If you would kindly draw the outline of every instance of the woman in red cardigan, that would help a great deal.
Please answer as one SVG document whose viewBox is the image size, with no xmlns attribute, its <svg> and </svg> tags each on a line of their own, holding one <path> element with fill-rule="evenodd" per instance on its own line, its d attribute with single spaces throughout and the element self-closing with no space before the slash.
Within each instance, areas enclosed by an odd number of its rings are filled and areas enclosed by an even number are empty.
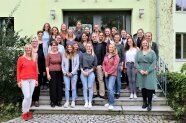
<svg viewBox="0 0 186 123">
<path fill-rule="evenodd" d="M 114 107 L 114 88 L 115 82 L 117 75 L 117 67 L 119 63 L 120 58 L 119 58 L 116 47 L 115 45 L 111 43 L 109 46 L 108 52 L 105 56 L 102 67 L 103 67 L 103 71 L 105 76 L 105 80 L 108 91 L 108 103 L 104 105 L 110 110 L 113 110 L 114 109 L 113 105 Z"/>
<path fill-rule="evenodd" d="M 33 118 L 32 114 L 29 111 L 31 104 L 32 100 L 32 96 L 35 86 L 38 86 L 38 75 L 36 62 L 34 57 L 32 53 L 32 48 L 31 44 L 26 44 L 24 48 L 24 54 L 18 58 L 17 65 L 17 83 L 19 88 L 21 88 L 23 93 L 24 97 L 22 104 L 22 113 L 23 111 L 22 118 L 23 120 L 27 120 Z"/>
</svg>

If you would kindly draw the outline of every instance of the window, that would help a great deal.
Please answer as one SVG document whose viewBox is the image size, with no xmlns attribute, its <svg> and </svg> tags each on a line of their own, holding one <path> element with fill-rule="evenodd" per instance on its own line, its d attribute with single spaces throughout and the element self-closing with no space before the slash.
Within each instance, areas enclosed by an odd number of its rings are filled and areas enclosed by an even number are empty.
<svg viewBox="0 0 186 123">
<path fill-rule="evenodd" d="M 8 29 L 14 30 L 14 18 L 12 17 L 0 17 L 0 28 L 5 29 L 5 27 L 7 27 L 6 30 L 10 30 Z"/>
<path fill-rule="evenodd" d="M 176 54 L 176 59 L 182 59 L 186 60 L 186 34 L 177 33 L 176 36 L 176 53 L 175 56 Z"/>
<path fill-rule="evenodd" d="M 186 11 L 186 0 L 176 0 L 176 11 Z"/>
<path fill-rule="evenodd" d="M 63 11 L 64 18 L 64 22 L 71 28 L 75 28 L 77 20 L 81 20 L 83 27 L 83 24 L 89 25 L 90 29 L 91 32 L 93 30 L 91 30 L 95 24 L 97 24 L 99 25 L 101 30 L 104 31 L 105 28 L 108 27 L 110 28 L 114 26 L 115 27 L 117 27 L 119 31 L 123 29 L 127 30 L 127 32 L 131 32 L 131 12 L 130 10 L 126 11 L 128 10 L 124 11 Z"/>
</svg>

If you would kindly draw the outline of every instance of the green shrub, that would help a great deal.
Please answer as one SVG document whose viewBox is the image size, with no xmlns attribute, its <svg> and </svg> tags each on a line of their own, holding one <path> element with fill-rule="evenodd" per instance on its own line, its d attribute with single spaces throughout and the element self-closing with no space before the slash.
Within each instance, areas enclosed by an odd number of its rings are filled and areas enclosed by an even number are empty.
<svg viewBox="0 0 186 123">
<path fill-rule="evenodd" d="M 168 87 L 167 89 L 168 93 L 167 98 L 168 96 L 168 104 L 174 109 L 176 117 L 179 118 L 184 118 L 184 117 L 186 114 L 186 76 L 180 73 L 172 72 L 173 73 L 168 73 L 168 78 L 167 76 L 168 83 L 167 87 Z"/>
<path fill-rule="evenodd" d="M 6 104 L 1 104 L 0 107 L 0 122 L 6 121 L 11 119 L 15 117 L 21 116 L 21 103 L 17 102 L 19 103 L 13 104 L 14 103 Z"/>
<path fill-rule="evenodd" d="M 185 70 L 186 72 L 186 64 L 185 62 L 182 66 L 181 71 L 182 74 Z"/>
<path fill-rule="evenodd" d="M 22 95 L 21 90 L 17 87 L 16 76 L 16 64 L 18 57 L 22 54 L 22 50 L 20 50 L 25 44 L 25 43 L 29 41 L 29 39 L 30 38 L 26 37 L 21 38 L 18 33 L 13 32 L 15 31 L 9 30 L 6 33 L 1 30 L 0 28 L 0 71 L 0 80 L 1 78 L 0 85 L 0 103 L 15 103 L 19 101 L 20 101 Z"/>
</svg>

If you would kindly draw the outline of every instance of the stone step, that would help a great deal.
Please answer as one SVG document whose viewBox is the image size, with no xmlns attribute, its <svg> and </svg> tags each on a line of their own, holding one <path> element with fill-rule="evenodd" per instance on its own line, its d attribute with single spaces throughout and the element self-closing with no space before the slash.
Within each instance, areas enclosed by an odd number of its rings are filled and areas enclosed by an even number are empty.
<svg viewBox="0 0 186 123">
<path fill-rule="evenodd" d="M 173 115 L 174 112 L 173 111 L 169 106 L 152 106 L 152 110 L 151 111 L 147 111 L 147 109 L 142 109 L 141 106 L 116 106 L 115 105 L 114 110 L 111 111 L 106 108 L 107 107 L 101 106 L 94 106 L 90 109 L 88 108 L 84 108 L 84 106 L 80 105 L 76 105 L 76 107 L 74 108 L 69 108 L 71 107 L 66 108 L 62 107 L 57 107 L 57 106 L 53 108 L 51 106 L 47 105 L 41 105 L 38 107 L 31 107 L 31 111 L 33 111 L 33 113 L 42 113 L 44 114 L 49 113 L 53 114 L 53 113 L 70 114 L 86 114 L 103 115 L 107 114 L 122 115 L 120 114 L 128 115 L 132 115 L 130 114 L 137 115 L 157 115 L 164 116 Z"/>
<path fill-rule="evenodd" d="M 125 97 L 129 97 L 130 95 L 130 91 L 127 89 L 121 89 L 121 91 L 120 96 Z M 49 96 L 49 89 L 45 90 L 41 90 L 40 95 L 43 96 Z M 164 97 L 164 96 L 161 90 L 156 90 L 156 95 L 159 97 Z M 78 94 L 79 96 L 83 96 L 83 94 L 82 90 L 78 90 Z M 143 96 L 142 95 L 141 91 L 137 91 L 137 96 L 139 97 Z"/>
<path fill-rule="evenodd" d="M 125 106 L 141 106 L 143 104 L 142 97 L 138 97 L 137 99 L 130 99 L 127 97 L 120 97 L 120 98 L 115 100 L 115 105 L 118 106 L 124 105 Z M 167 99 L 164 97 L 157 97 L 156 100 L 152 101 L 152 105 L 159 106 L 167 105 Z M 107 100 L 102 99 L 98 97 L 97 97 L 95 98 L 94 98 L 92 103 L 94 104 L 92 105 L 101 106 L 102 106 L 107 103 Z M 40 100 L 39 101 L 40 105 L 50 105 L 50 97 L 48 96 L 40 96 Z M 84 105 L 84 101 L 83 97 L 78 97 L 76 100 L 76 104 L 79 105 Z M 63 104 L 65 103 L 65 98 L 63 97 L 62 105 Z"/>
</svg>

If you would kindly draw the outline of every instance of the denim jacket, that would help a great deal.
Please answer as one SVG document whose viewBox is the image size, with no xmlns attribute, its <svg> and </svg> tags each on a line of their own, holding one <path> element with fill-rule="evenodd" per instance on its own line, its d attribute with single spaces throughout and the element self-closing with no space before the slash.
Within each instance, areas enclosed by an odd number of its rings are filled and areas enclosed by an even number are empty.
<svg viewBox="0 0 186 123">
<path fill-rule="evenodd" d="M 70 73 L 74 74 L 72 75 L 77 74 L 77 71 L 79 67 L 79 56 L 77 53 L 72 59 L 72 72 Z M 66 58 L 65 55 L 63 55 L 62 60 L 62 71 L 64 75 L 69 71 L 69 59 Z"/>
</svg>

